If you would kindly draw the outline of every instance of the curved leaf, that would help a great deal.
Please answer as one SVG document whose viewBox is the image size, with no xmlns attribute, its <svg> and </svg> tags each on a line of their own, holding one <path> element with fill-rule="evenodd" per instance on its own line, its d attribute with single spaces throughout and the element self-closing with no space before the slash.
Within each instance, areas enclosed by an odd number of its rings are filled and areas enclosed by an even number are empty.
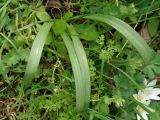
<svg viewBox="0 0 160 120">
<path fill-rule="evenodd" d="M 88 64 L 84 49 L 82 45 L 82 44 L 77 36 L 76 32 L 75 32 L 73 27 L 72 26 L 68 26 L 68 29 L 70 34 L 73 41 L 73 43 L 71 40 L 69 36 L 66 32 L 61 34 L 61 36 L 63 39 L 67 48 L 71 62 L 74 75 L 76 88 L 76 102 L 77 110 L 80 112 L 86 110 L 86 109 L 88 106 L 90 98 L 90 78 Z"/>
<path fill-rule="evenodd" d="M 89 104 L 90 96 L 90 90 L 91 92 L 90 88 L 91 90 L 90 85 L 90 76 L 88 63 L 86 55 L 82 44 L 78 36 L 78 35 L 75 30 L 73 26 L 69 25 L 71 26 L 68 26 L 68 29 L 72 39 L 75 50 L 77 57 L 77 58 L 79 62 L 80 67 L 82 75 L 82 77 L 81 75 L 83 82 L 82 80 L 83 88 L 80 89 L 84 89 L 84 95 L 85 93 L 84 98 L 85 96 L 84 101 L 86 103 L 84 103 L 85 108 L 87 108 Z"/>
<path fill-rule="evenodd" d="M 108 24 L 114 28 L 118 31 L 129 40 L 130 43 L 135 47 L 142 57 L 146 64 L 149 64 L 153 56 L 152 50 L 147 44 L 143 38 L 132 28 L 126 23 L 119 19 L 112 16 L 106 15 L 102 15 L 99 14 L 95 15 L 89 15 L 82 18 L 94 20 Z"/>
<path fill-rule="evenodd" d="M 79 63 L 76 55 L 75 50 L 73 46 L 73 44 L 70 38 L 66 32 L 65 32 L 61 34 L 61 36 L 63 39 L 67 48 L 71 62 L 74 75 L 76 88 L 76 102 L 77 110 L 80 111 L 83 109 L 84 105 L 83 106 L 84 100 L 84 91 L 85 93 L 84 89 L 80 89 L 83 87 L 82 80 L 83 82 L 82 77 L 82 76 Z"/>
<path fill-rule="evenodd" d="M 35 74 L 37 70 L 40 60 L 43 48 L 44 47 L 45 41 L 47 37 L 51 27 L 53 23 L 51 22 L 47 22 L 49 23 L 44 23 L 43 26 L 41 26 L 40 30 L 37 35 L 32 46 L 29 57 L 26 70 L 25 72 L 24 79 L 22 82 L 22 84 L 26 89 L 29 85 L 30 87 L 30 85 L 32 81 L 35 76 Z"/>
</svg>

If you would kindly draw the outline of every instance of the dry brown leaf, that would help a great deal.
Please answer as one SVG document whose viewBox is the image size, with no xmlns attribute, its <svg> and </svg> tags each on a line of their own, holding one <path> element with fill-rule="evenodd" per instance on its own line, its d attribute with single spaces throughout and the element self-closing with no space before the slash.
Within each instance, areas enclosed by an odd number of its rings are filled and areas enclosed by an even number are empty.
<svg viewBox="0 0 160 120">
<path fill-rule="evenodd" d="M 46 5 L 46 7 L 58 8 L 62 8 L 63 6 L 59 0 L 47 0 Z"/>
<path fill-rule="evenodd" d="M 144 24 L 141 29 L 140 32 L 141 35 L 148 44 L 151 40 L 151 37 L 149 33 L 148 28 L 146 24 Z"/>
</svg>

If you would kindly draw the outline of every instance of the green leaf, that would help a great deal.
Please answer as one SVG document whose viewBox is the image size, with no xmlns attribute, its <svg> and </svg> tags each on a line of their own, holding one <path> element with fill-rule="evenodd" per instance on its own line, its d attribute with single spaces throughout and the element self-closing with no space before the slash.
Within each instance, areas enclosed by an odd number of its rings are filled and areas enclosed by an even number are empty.
<svg viewBox="0 0 160 120">
<path fill-rule="evenodd" d="M 156 65 L 160 65 L 160 53 L 157 53 L 154 57 L 151 63 Z"/>
<path fill-rule="evenodd" d="M 149 75 L 149 78 L 153 79 L 155 76 L 153 69 L 152 70 L 153 66 L 151 65 L 147 66 L 144 70 L 144 72 L 148 77 Z"/>
<path fill-rule="evenodd" d="M 36 11 L 36 15 L 41 21 L 45 21 L 50 20 L 50 17 L 43 6 L 41 6 L 40 8 L 39 6 L 37 13 Z"/>
<path fill-rule="evenodd" d="M 70 35 L 72 39 L 72 41 L 69 36 L 66 32 L 65 32 L 61 34 L 61 36 L 63 39 L 67 48 L 71 62 L 74 75 L 76 88 L 76 103 L 77 111 L 81 112 L 87 109 L 88 105 L 89 105 L 90 95 L 90 77 L 88 64 L 85 52 L 81 42 L 80 41 L 78 37 L 78 35 L 74 29 L 73 26 L 68 26 L 68 30 Z"/>
<path fill-rule="evenodd" d="M 6 54 L 3 58 L 3 59 L 5 62 L 7 66 L 9 66 L 14 65 L 18 63 L 18 59 L 17 54 L 13 49 L 12 51 Z"/>
<path fill-rule="evenodd" d="M 18 5 L 19 1 L 20 0 L 12 0 L 11 2 L 16 5 Z"/>
<path fill-rule="evenodd" d="M 59 41 L 54 43 L 56 47 L 56 49 L 58 53 L 66 58 L 68 57 L 67 54 L 67 50 L 65 46 L 64 42 Z"/>
<path fill-rule="evenodd" d="M 53 37 L 53 36 L 51 32 L 49 32 L 46 40 L 45 45 L 50 45 L 51 41 L 52 43 Z"/>
<path fill-rule="evenodd" d="M 153 79 L 154 77 L 155 79 L 156 75 L 160 74 L 160 61 L 159 63 L 160 59 L 160 54 L 156 54 L 152 61 L 151 60 L 151 64 L 147 65 L 144 69 L 145 70 L 143 70 L 146 75 L 150 77 L 149 78 Z"/>
<path fill-rule="evenodd" d="M 14 44 L 15 44 L 17 48 L 21 47 L 25 44 L 25 40 L 22 36 L 18 35 L 17 35 L 14 40 Z"/>
<path fill-rule="evenodd" d="M 73 15 L 73 13 L 72 12 L 69 12 L 65 13 L 63 17 L 61 18 L 65 21 L 69 20 L 69 17 L 70 19 Z"/>
<path fill-rule="evenodd" d="M 153 56 L 152 50 L 147 44 L 143 38 L 132 28 L 126 23 L 117 18 L 116 18 L 112 16 L 107 15 L 103 15 L 97 14 L 99 15 L 89 15 L 82 18 L 84 18 L 93 20 L 101 22 L 108 24 L 113 27 L 129 40 L 129 41 L 137 50 L 142 57 L 146 64 L 149 64 Z"/>
<path fill-rule="evenodd" d="M 55 20 L 54 24 L 53 25 L 53 29 L 55 34 L 57 35 L 63 33 L 65 31 L 67 24 L 64 20 Z"/>
<path fill-rule="evenodd" d="M 5 55 L 2 56 L 2 59 L 5 64 L 10 67 L 11 66 L 16 64 L 21 60 L 27 61 L 29 51 L 27 50 L 29 49 L 18 49 L 17 51 L 13 50 L 9 52 Z"/>
<path fill-rule="evenodd" d="M 103 114 L 92 109 L 89 109 L 89 113 L 92 114 L 94 115 L 92 116 L 96 116 L 95 117 L 100 119 L 101 120 L 113 120 L 113 119 L 105 115 L 103 115 Z"/>
<path fill-rule="evenodd" d="M 10 20 L 8 15 L 7 12 L 7 8 L 3 9 L 3 10 L 0 16 L 0 32 L 2 28 L 7 24 L 8 24 L 9 20 Z"/>
<path fill-rule="evenodd" d="M 140 89 L 141 88 L 137 82 L 129 75 L 121 69 L 112 64 L 108 62 L 108 64 L 112 66 L 112 67 L 116 69 L 128 78 L 130 81 L 131 82 L 135 85 L 135 87 Z M 125 85 L 124 84 L 124 86 L 125 86 Z"/>
<path fill-rule="evenodd" d="M 19 59 L 23 61 L 26 61 L 27 62 L 29 56 L 29 52 L 30 52 L 28 48 L 24 49 L 20 49 L 17 51 L 19 56 Z"/>
<path fill-rule="evenodd" d="M 159 22 L 160 22 L 159 18 L 155 18 L 150 20 L 149 20 L 148 24 L 148 28 L 149 32 L 152 37 L 156 34 L 159 26 Z"/>
<path fill-rule="evenodd" d="M 10 3 L 12 0 L 7 0 L 3 6 L 3 7 L 0 8 L 0 14 L 1 12 L 1 11 L 7 7 Z"/>
<path fill-rule="evenodd" d="M 82 34 L 78 36 L 82 39 L 91 41 L 92 40 L 96 40 L 98 37 L 98 33 L 95 31 L 87 31 L 89 32 L 85 32 Z"/>
<path fill-rule="evenodd" d="M 133 95 L 135 87 L 134 88 L 133 83 L 122 74 L 117 74 L 119 75 L 114 76 L 114 78 L 116 85 L 117 89 L 114 91 L 119 94 L 125 98 L 127 98 Z M 131 89 L 128 89 L 129 88 Z"/>
<path fill-rule="evenodd" d="M 52 25 L 52 22 L 47 22 L 49 23 L 44 23 L 37 35 L 32 46 L 29 57 L 26 70 L 25 72 L 24 79 L 22 82 L 22 85 L 26 88 L 31 85 L 32 81 L 35 76 L 40 60 L 42 52 L 45 42 L 45 41 L 47 37 L 49 32 Z"/>
<path fill-rule="evenodd" d="M 3 78 L 9 85 L 10 83 L 9 79 L 8 81 L 8 76 L 7 75 L 8 71 L 7 66 L 5 66 L 3 61 L 2 60 L 2 52 L 4 48 L 4 43 L 3 43 L 0 50 L 0 76 L 1 74 Z"/>
<path fill-rule="evenodd" d="M 83 110 L 84 106 L 84 102 L 85 104 L 84 100 L 85 96 L 84 97 L 85 93 L 85 92 L 83 88 L 84 84 L 83 86 L 82 74 L 80 68 L 80 67 L 77 56 L 75 52 L 75 48 L 72 46 L 74 46 L 73 43 L 70 38 L 66 32 L 65 32 L 61 34 L 61 36 L 64 41 L 68 51 L 71 62 L 74 75 L 76 87 L 76 102 L 77 110 L 79 111 Z"/>
<path fill-rule="evenodd" d="M 87 59 L 82 43 L 81 43 L 77 33 L 74 28 L 74 27 L 70 25 L 69 27 L 68 25 L 68 30 L 72 39 L 75 50 L 76 55 L 79 63 L 82 76 L 81 77 L 82 81 L 77 82 L 77 85 L 75 86 L 79 86 L 79 84 L 82 84 L 81 92 L 83 88 L 84 91 L 83 96 L 81 96 L 77 95 L 76 97 L 79 102 L 79 98 L 85 99 L 84 100 L 84 107 L 82 111 L 88 107 L 90 99 L 90 94 L 91 90 L 90 85 L 90 78 L 89 67 Z M 77 109 L 79 109 L 78 107 Z"/>
<path fill-rule="evenodd" d="M 102 103 L 100 103 L 99 106 L 99 111 L 104 114 L 104 115 L 109 114 L 109 108 L 106 104 Z"/>
<path fill-rule="evenodd" d="M 5 37 L 5 41 L 6 39 L 17 51 L 17 48 L 13 42 L 6 36 L 2 33 L 0 33 L 0 34 L 4 39 Z"/>
<path fill-rule="evenodd" d="M 151 102 L 150 106 L 152 106 L 150 107 L 156 111 L 150 114 L 149 115 L 151 120 L 158 120 L 160 117 L 160 111 L 159 102 L 153 102 L 155 101 Z"/>
<path fill-rule="evenodd" d="M 90 41 L 92 40 L 96 40 L 97 39 L 99 35 L 97 31 L 96 30 L 95 26 L 86 24 L 79 24 L 81 25 L 76 25 L 74 26 L 76 30 L 79 34 L 79 37 L 82 39 Z"/>
<path fill-rule="evenodd" d="M 159 74 L 160 72 L 160 66 L 154 66 L 153 69 L 156 74 Z"/>
</svg>

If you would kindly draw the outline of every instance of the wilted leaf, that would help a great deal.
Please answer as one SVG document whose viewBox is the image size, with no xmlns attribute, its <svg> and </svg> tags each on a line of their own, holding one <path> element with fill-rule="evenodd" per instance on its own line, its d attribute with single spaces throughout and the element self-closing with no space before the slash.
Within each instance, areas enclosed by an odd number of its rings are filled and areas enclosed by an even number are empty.
<svg viewBox="0 0 160 120">
<path fill-rule="evenodd" d="M 141 35 L 147 43 L 151 41 L 151 37 L 149 33 L 147 25 L 143 25 L 140 32 L 141 32 Z"/>
</svg>

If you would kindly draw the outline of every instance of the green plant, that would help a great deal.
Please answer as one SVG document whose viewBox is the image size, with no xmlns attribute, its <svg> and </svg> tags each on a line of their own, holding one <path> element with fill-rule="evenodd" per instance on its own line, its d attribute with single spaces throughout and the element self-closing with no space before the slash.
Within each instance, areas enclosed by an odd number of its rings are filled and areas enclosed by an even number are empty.
<svg viewBox="0 0 160 120">
<path fill-rule="evenodd" d="M 0 67 L 0 94 L 1 98 L 0 119 L 8 118 L 25 119 L 40 119 L 63 120 L 67 119 L 76 120 L 92 120 L 96 119 L 109 120 L 135 120 L 139 117 L 143 118 L 144 115 L 150 119 L 157 120 L 160 116 L 157 102 L 145 103 L 152 98 L 146 91 L 150 89 L 150 92 L 157 90 L 157 93 L 154 93 L 154 99 L 159 99 L 159 84 L 156 84 L 154 79 L 158 80 L 158 76 L 160 72 L 159 55 L 159 49 L 158 45 L 159 41 L 159 0 L 145 1 L 132 0 L 128 1 L 116 0 L 94 0 L 72 1 L 56 2 L 64 7 L 59 8 L 54 4 L 44 7 L 45 1 L 39 0 L 22 1 L 20 0 L 2 0 L 0 3 Z M 148 30 L 147 35 L 152 39 L 147 43 L 138 33 L 144 30 Z M 62 12 L 61 18 L 57 18 L 56 11 Z M 153 86 L 146 86 L 154 82 Z M 51 6 L 57 8 L 49 8 Z M 135 96 L 140 96 L 141 99 Z M 52 19 L 53 15 L 55 19 Z"/>
</svg>

